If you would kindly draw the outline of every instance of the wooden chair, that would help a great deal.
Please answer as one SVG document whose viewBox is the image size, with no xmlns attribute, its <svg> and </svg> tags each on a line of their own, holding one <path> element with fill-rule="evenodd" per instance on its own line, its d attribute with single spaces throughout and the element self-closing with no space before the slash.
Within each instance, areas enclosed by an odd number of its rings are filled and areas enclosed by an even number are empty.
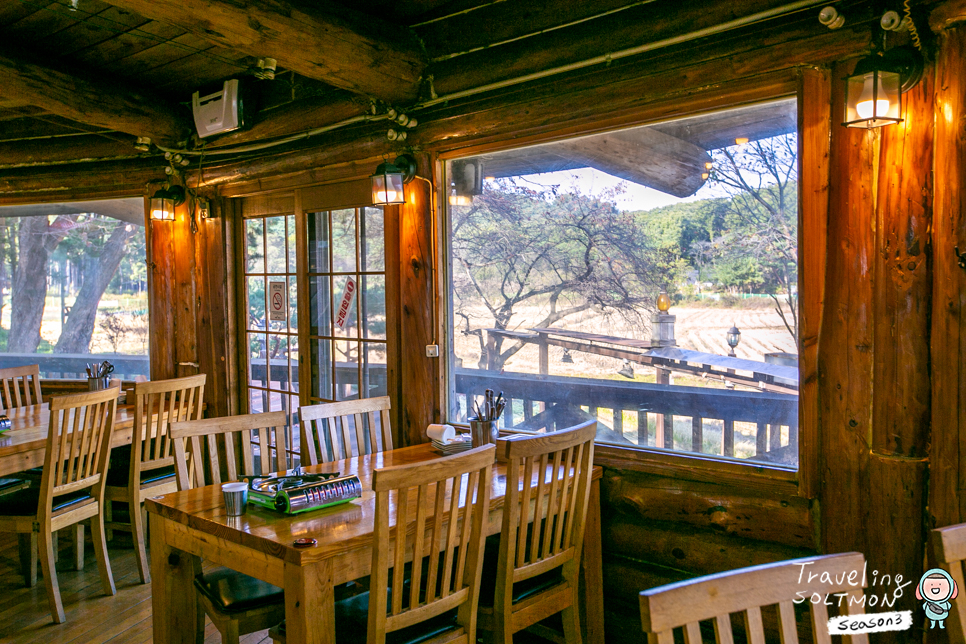
<svg viewBox="0 0 966 644">
<path fill-rule="evenodd" d="M 0 369 L 0 408 L 9 409 L 43 403 L 42 397 L 38 364 Z"/>
<path fill-rule="evenodd" d="M 137 554 L 137 565 L 142 583 L 149 583 L 150 577 L 145 542 L 145 517 L 142 510 L 142 504 L 145 498 L 178 491 L 174 468 L 173 443 L 168 434 L 168 423 L 201 418 L 206 374 L 176 379 L 135 383 L 135 414 L 133 438 L 128 458 L 124 456 L 126 450 L 117 449 L 115 453 L 115 465 L 108 474 L 105 492 L 107 525 L 109 529 L 130 531 Z M 111 505 L 115 500 L 128 504 L 129 524 L 115 522 Z"/>
<path fill-rule="evenodd" d="M 221 466 L 217 436 L 222 436 L 228 480 L 238 480 L 239 476 L 262 474 L 288 469 L 288 461 L 284 447 L 277 450 L 270 439 L 272 433 L 281 434 L 286 423 L 287 412 L 277 412 L 179 422 L 170 424 L 170 437 L 174 444 L 174 456 L 179 490 L 222 483 Z M 237 644 L 241 635 L 267 629 L 284 619 L 284 590 L 271 584 L 226 568 L 219 568 L 196 577 L 195 584 L 202 607 L 220 633 L 225 644 Z M 258 446 L 258 458 L 253 455 L 253 446 Z M 199 626 L 203 629 L 205 620 L 199 619 Z M 276 459 L 269 457 L 274 451 Z"/>
<path fill-rule="evenodd" d="M 435 644 L 475 644 L 479 589 L 495 447 L 488 445 L 461 454 L 413 464 L 378 469 L 373 472 L 372 487 L 376 497 L 370 591 L 335 603 L 336 640 L 342 644 L 365 641 L 369 644 L 403 644 L 426 641 Z M 287 636 L 284 622 L 269 632 L 275 641 L 284 643 Z M 411 574 L 399 574 L 408 568 L 406 558 L 411 553 Z"/>
<path fill-rule="evenodd" d="M 850 596 L 843 602 L 843 610 L 853 614 L 863 613 L 862 606 L 851 602 L 863 598 L 862 577 L 865 562 L 863 554 L 854 552 L 783 561 L 711 575 L 640 592 L 640 605 L 642 625 L 650 644 L 669 644 L 674 642 L 673 630 L 682 627 L 687 644 L 698 644 L 702 642 L 699 622 L 713 619 L 715 643 L 733 642 L 731 614 L 741 612 L 748 644 L 763 644 L 765 640 L 761 607 L 776 605 L 782 644 L 797 644 L 799 640 L 793 603 L 804 597 L 811 610 L 812 642 L 830 642 L 828 635 L 828 611 L 824 603 L 826 594 L 846 593 Z M 868 635 L 854 633 L 849 641 L 855 644 L 868 642 Z M 823 599 L 817 603 L 811 601 L 813 592 Z M 823 572 L 828 572 L 831 579 L 820 580 Z M 859 585 L 849 584 L 849 573 L 853 573 L 851 579 Z"/>
<path fill-rule="evenodd" d="M 105 478 L 110 450 L 118 393 L 116 387 L 104 390 L 52 398 L 43 477 L 39 488 L 29 488 L 0 498 L 0 531 L 11 531 L 29 535 L 32 549 L 39 546 L 41 563 L 52 618 L 55 623 L 63 623 L 65 619 L 54 563 L 53 532 L 89 519 L 104 593 L 111 595 L 116 593 L 107 551 L 103 517 Z"/>
<path fill-rule="evenodd" d="M 932 530 L 930 534 L 930 541 L 937 563 L 950 574 L 958 587 L 959 597 L 951 602 L 952 606 L 945 629 L 948 634 L 949 641 L 954 644 L 966 644 L 966 598 L 963 594 L 966 590 L 966 580 L 964 576 L 963 565 L 966 560 L 966 523 Z"/>
<path fill-rule="evenodd" d="M 301 465 L 311 465 L 339 460 L 363 454 L 370 454 L 393 449 L 393 444 L 389 414 L 390 406 L 390 397 L 379 397 L 358 400 L 320 404 L 300 407 Z"/>
<path fill-rule="evenodd" d="M 596 421 L 589 421 L 568 429 L 532 436 L 516 436 L 504 442 L 507 460 L 507 490 L 498 553 L 494 558 L 492 547 L 488 544 L 487 570 L 492 560 L 496 572 L 491 577 L 495 587 L 482 590 L 478 628 L 488 633 L 497 644 L 512 644 L 513 634 L 561 612 L 564 638 L 568 644 L 579 644 L 581 640 L 578 611 L 578 575 L 587 509 L 590 493 Z M 551 629 L 543 629 L 543 636 L 559 639 Z"/>
</svg>

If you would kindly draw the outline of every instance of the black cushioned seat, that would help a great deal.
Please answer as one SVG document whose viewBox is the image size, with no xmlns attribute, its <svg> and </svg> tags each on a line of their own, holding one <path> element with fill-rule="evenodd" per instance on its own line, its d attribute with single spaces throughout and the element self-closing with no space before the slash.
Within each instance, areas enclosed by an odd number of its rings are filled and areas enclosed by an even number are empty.
<svg viewBox="0 0 966 644">
<path fill-rule="evenodd" d="M 40 493 L 40 488 L 28 488 L 9 494 L 0 496 L 0 516 L 22 516 L 35 515 L 39 509 Z M 69 506 L 93 499 L 88 491 L 78 491 L 53 498 L 53 511 L 55 512 Z"/>
<path fill-rule="evenodd" d="M 367 637 L 369 602 L 369 591 L 335 603 L 336 644 L 359 644 L 365 642 Z M 456 627 L 457 610 L 454 609 L 429 620 L 386 634 L 386 644 L 418 644 Z M 277 632 L 283 640 L 286 633 L 284 620 L 277 628 Z M 391 604 L 391 597 L 387 603 Z"/>
<path fill-rule="evenodd" d="M 106 484 L 115 487 L 123 487 L 127 485 L 129 474 L 131 451 L 131 446 L 127 445 L 112 450 Z M 141 486 L 176 476 L 174 466 L 153 469 L 140 472 L 140 482 Z"/>
<path fill-rule="evenodd" d="M 498 567 L 500 542 L 501 534 L 491 536 L 486 539 L 484 549 L 483 571 L 479 599 L 479 606 L 493 607 L 495 594 L 496 578 L 495 572 L 487 575 L 487 571 L 496 571 Z M 512 603 L 516 603 L 541 592 L 563 581 L 560 566 L 545 573 L 518 582 L 513 585 L 513 592 Z M 527 537 L 527 554 L 529 554 L 532 526 L 528 526 Z"/>
<path fill-rule="evenodd" d="M 198 575 L 194 582 L 199 591 L 224 612 L 229 614 L 243 612 L 250 609 L 272 604 L 284 602 L 284 591 L 280 588 L 258 579 L 227 568 L 218 568 L 206 574 Z"/>
</svg>

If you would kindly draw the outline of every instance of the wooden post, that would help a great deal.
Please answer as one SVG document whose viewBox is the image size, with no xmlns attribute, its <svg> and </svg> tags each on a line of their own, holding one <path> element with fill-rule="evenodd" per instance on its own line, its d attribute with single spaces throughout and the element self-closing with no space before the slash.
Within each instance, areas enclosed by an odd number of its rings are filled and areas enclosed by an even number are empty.
<svg viewBox="0 0 966 644">
<path fill-rule="evenodd" d="M 966 486 L 966 473 L 962 465 L 966 460 L 966 313 L 966 270 L 960 267 L 956 251 L 966 252 L 966 191 L 963 179 L 966 174 L 966 142 L 962 135 L 966 113 L 966 12 L 963 3 L 948 3 L 933 13 L 931 21 L 939 31 L 939 52 L 936 59 L 935 136 L 935 189 L 933 227 L 933 290 L 931 335 L 932 381 L 931 414 L 933 429 L 930 448 L 929 497 L 929 525 L 939 527 L 966 521 L 966 496 L 961 492 Z M 941 9 L 957 10 L 937 25 L 936 17 Z"/>
<path fill-rule="evenodd" d="M 539 373 L 542 375 L 549 375 L 549 346 L 547 342 L 547 335 L 544 333 L 540 333 L 539 338 L 537 342 L 539 355 Z"/>
<path fill-rule="evenodd" d="M 670 414 L 657 414 L 656 427 L 655 446 L 659 448 L 673 449 L 673 416 Z M 670 370 L 660 368 L 656 368 L 656 384 L 670 384 Z"/>
</svg>

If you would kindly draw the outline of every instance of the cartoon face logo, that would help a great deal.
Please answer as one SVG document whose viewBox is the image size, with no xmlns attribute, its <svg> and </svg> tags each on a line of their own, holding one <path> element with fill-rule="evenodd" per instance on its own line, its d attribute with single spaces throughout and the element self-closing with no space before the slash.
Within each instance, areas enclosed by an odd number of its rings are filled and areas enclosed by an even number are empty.
<svg viewBox="0 0 966 644">
<path fill-rule="evenodd" d="M 945 629 L 944 622 L 951 609 L 951 601 L 957 597 L 959 590 L 957 585 L 948 572 L 938 567 L 927 571 L 922 577 L 916 591 L 916 597 L 924 602 L 923 607 L 927 617 L 931 622 L 930 628 L 935 628 L 937 623 L 941 629 Z"/>
</svg>

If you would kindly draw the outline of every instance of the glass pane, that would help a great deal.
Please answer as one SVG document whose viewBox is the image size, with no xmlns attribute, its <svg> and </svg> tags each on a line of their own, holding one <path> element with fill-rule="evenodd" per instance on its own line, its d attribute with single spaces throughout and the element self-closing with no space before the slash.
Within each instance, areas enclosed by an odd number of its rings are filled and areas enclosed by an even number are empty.
<svg viewBox="0 0 966 644">
<path fill-rule="evenodd" d="M 288 265 L 287 272 L 292 273 L 297 273 L 297 252 L 296 229 L 295 215 L 289 215 L 287 218 L 287 256 Z"/>
<path fill-rule="evenodd" d="M 265 334 L 261 333 L 248 333 L 249 355 L 249 384 L 257 386 L 268 386 L 267 380 L 268 376 L 267 365 L 267 338 Z"/>
<path fill-rule="evenodd" d="M 357 338 L 359 330 L 357 325 L 358 285 L 354 277 L 344 276 L 334 276 L 333 281 L 333 300 L 332 305 L 334 313 L 334 337 L 348 337 Z M 351 289 L 349 286 L 351 279 Z"/>
<path fill-rule="evenodd" d="M 297 277 L 288 277 L 288 307 L 289 329 L 293 332 L 298 329 L 297 300 L 298 296 L 297 281 Z"/>
<path fill-rule="evenodd" d="M 248 296 L 249 312 L 248 329 L 256 329 L 265 330 L 266 294 L 266 279 L 263 277 L 248 277 Z"/>
<path fill-rule="evenodd" d="M 362 285 L 359 291 L 363 293 L 363 298 L 361 303 L 362 309 L 362 316 L 366 321 L 365 338 L 386 339 L 386 320 L 385 277 L 381 275 L 364 275 L 359 278 Z"/>
<path fill-rule="evenodd" d="M 310 343 L 312 364 L 311 371 L 313 389 L 311 393 L 313 397 L 330 401 L 334 400 L 334 394 L 332 372 L 333 357 L 332 341 L 312 339 Z"/>
<path fill-rule="evenodd" d="M 311 276 L 309 280 L 310 306 L 310 331 L 311 335 L 332 336 L 331 329 L 332 325 L 331 314 L 330 277 L 326 276 Z"/>
<path fill-rule="evenodd" d="M 368 207 L 362 209 L 364 227 L 364 234 L 359 237 L 364 246 L 359 254 L 365 264 L 361 267 L 361 271 L 376 271 L 380 272 L 385 270 L 384 225 L 384 213 L 382 208 Z"/>
<path fill-rule="evenodd" d="M 329 272 L 330 268 L 329 259 L 329 241 L 328 212 L 320 212 L 316 213 L 309 213 L 307 217 L 308 235 L 308 266 L 309 272 L 318 273 Z"/>
<path fill-rule="evenodd" d="M 491 153 L 447 163 L 450 282 L 448 318 L 453 352 L 449 420 L 465 419 L 468 403 L 489 387 L 511 399 L 503 420 L 509 426 L 548 432 L 596 418 L 599 442 L 625 447 L 648 446 L 796 468 L 798 463 L 797 405 L 799 382 L 797 349 L 798 271 L 798 144 L 796 99 L 784 99 L 570 140 Z M 668 177 L 658 158 L 671 152 L 673 142 L 689 146 L 691 170 Z M 583 163 L 561 164 L 561 159 L 572 159 L 575 146 L 600 152 L 590 168 Z M 674 362 L 652 364 L 651 343 L 675 350 Z M 367 300 L 364 315 L 368 335 L 372 308 Z M 621 167 L 620 179 L 602 171 Z"/>
<path fill-rule="evenodd" d="M 333 272 L 353 272 L 357 271 L 356 256 L 356 226 L 355 209 L 332 211 L 332 236 L 333 258 Z"/>
<path fill-rule="evenodd" d="M 298 336 L 292 335 L 288 337 L 289 343 L 289 359 L 291 367 L 288 390 L 294 393 L 299 393 L 299 355 L 298 351 L 299 347 Z"/>
<path fill-rule="evenodd" d="M 363 370 L 364 388 L 367 392 L 367 397 L 376 397 L 388 395 L 387 372 L 387 358 L 386 345 L 382 343 L 365 343 L 366 353 L 366 363 Z"/>
<path fill-rule="evenodd" d="M 271 387 L 277 389 L 287 390 L 289 386 L 289 362 L 288 358 L 289 350 L 289 336 L 281 334 L 268 335 L 268 357 L 271 379 Z"/>
<path fill-rule="evenodd" d="M 285 273 L 287 268 L 287 261 L 286 242 L 287 240 L 285 226 L 286 222 L 286 217 L 282 216 L 266 217 L 266 242 L 267 272 L 272 273 Z"/>
<path fill-rule="evenodd" d="M 336 400 L 353 400 L 359 398 L 359 379 L 358 366 L 360 343 L 347 341 L 335 341 L 336 355 Z"/>
<path fill-rule="evenodd" d="M 247 268 L 247 273 L 262 273 L 265 269 L 264 258 L 263 219 L 246 219 L 246 246 Z"/>
<path fill-rule="evenodd" d="M 249 413 L 263 413 L 268 411 L 268 392 L 263 390 L 255 389 L 249 389 Z"/>
</svg>

